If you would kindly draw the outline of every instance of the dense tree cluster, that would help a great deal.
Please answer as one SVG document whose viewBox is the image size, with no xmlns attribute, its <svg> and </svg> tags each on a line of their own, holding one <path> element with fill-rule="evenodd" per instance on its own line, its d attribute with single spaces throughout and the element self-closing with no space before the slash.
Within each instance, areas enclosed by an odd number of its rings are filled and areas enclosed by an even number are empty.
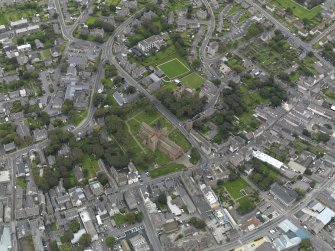
<svg viewBox="0 0 335 251">
<path fill-rule="evenodd" d="M 180 97 L 176 97 L 172 91 L 170 92 L 162 93 L 164 92 L 159 93 L 157 97 L 162 103 L 165 106 L 174 114 L 180 119 L 191 118 L 202 111 L 207 101 L 206 97 L 199 98 L 198 96 L 193 96 L 193 97 L 186 94 L 186 92 L 183 92 Z"/>
<path fill-rule="evenodd" d="M 176 50 L 179 55 L 183 57 L 187 56 L 187 48 L 188 46 L 182 38 L 180 34 L 178 33 L 172 33 L 170 36 L 170 37 L 174 44 Z M 196 64 L 195 66 L 197 66 Z"/>
<path fill-rule="evenodd" d="M 36 39 L 40 40 L 43 44 L 45 49 L 48 49 L 54 46 L 54 41 L 60 36 L 56 34 L 55 35 L 53 28 L 53 26 L 51 25 L 42 24 L 41 26 L 41 30 L 30 34 L 25 36 L 19 37 L 17 38 L 17 42 L 19 45 L 27 43 L 29 43 L 32 45 L 33 49 L 36 49 L 36 46 L 34 42 Z"/>
<path fill-rule="evenodd" d="M 98 18 L 96 18 L 92 23 L 88 25 L 89 29 L 100 28 L 100 29 L 104 29 L 105 32 L 111 33 L 113 32 L 115 28 L 112 24 L 105 22 L 102 20 Z"/>
<path fill-rule="evenodd" d="M 104 77 L 109 79 L 115 77 L 117 74 L 117 70 L 115 66 L 108 63 L 107 63 L 105 64 L 104 65 L 105 75 L 106 76 Z"/>
<path fill-rule="evenodd" d="M 226 140 L 232 134 L 238 133 L 239 129 L 235 122 L 236 120 L 236 116 L 238 117 L 251 110 L 249 109 L 255 109 L 245 102 L 245 95 L 242 91 L 240 86 L 231 81 L 228 84 L 230 88 L 225 88 L 222 92 L 222 109 L 214 114 L 211 119 L 218 127 L 218 139 Z M 245 84 L 250 93 L 254 92 L 258 92 L 260 97 L 264 99 L 269 100 L 270 105 L 274 107 L 278 106 L 287 99 L 286 91 L 279 86 L 275 84 L 273 78 L 269 78 L 265 81 L 261 81 L 250 76 L 250 75 L 246 75 L 242 77 L 241 82 Z M 194 124 L 195 128 L 200 127 L 207 121 L 200 121 Z"/>
<path fill-rule="evenodd" d="M 335 51 L 334 53 L 335 43 L 333 42 L 329 42 L 325 44 L 322 50 L 322 55 L 334 65 L 335 65 Z"/>
<path fill-rule="evenodd" d="M 189 225 L 190 224 L 196 228 L 202 230 L 204 230 L 206 226 L 206 225 L 205 221 L 202 220 L 196 217 L 192 217 L 189 221 Z"/>
<path fill-rule="evenodd" d="M 191 151 L 190 157 L 191 155 L 190 162 L 193 164 L 197 164 L 201 157 L 201 156 L 199 152 L 196 148 L 192 148 Z"/>
<path fill-rule="evenodd" d="M 260 189 L 265 191 L 270 189 L 270 187 L 273 183 L 277 181 L 277 179 L 276 175 L 277 171 L 268 165 L 269 164 L 264 163 L 257 159 L 253 159 L 249 162 L 254 170 L 253 171 L 249 176 L 250 178 Z"/>
<path fill-rule="evenodd" d="M 140 41 L 154 35 L 156 35 L 162 32 L 167 31 L 170 29 L 170 25 L 169 25 L 165 16 L 160 16 L 160 14 L 157 15 L 150 20 L 144 20 L 140 26 L 136 27 L 137 34 L 128 37 L 128 42 L 130 47 L 134 46 L 135 45 Z M 157 14 L 156 10 L 155 13 Z"/>
<path fill-rule="evenodd" d="M 253 24 L 249 27 L 245 36 L 245 39 L 248 40 L 259 35 L 265 31 L 265 27 L 260 23 L 257 23 Z"/>
</svg>

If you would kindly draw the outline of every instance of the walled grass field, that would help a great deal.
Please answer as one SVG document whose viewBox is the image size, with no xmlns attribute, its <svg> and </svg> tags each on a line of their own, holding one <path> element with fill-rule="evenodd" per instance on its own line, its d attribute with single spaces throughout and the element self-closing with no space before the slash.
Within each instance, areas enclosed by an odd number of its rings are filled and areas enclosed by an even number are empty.
<svg viewBox="0 0 335 251">
<path fill-rule="evenodd" d="M 168 78 L 172 79 L 185 74 L 189 72 L 190 70 L 186 65 L 182 63 L 179 59 L 175 58 L 174 58 L 157 66 L 157 68 L 165 73 Z"/>
<path fill-rule="evenodd" d="M 205 79 L 197 73 L 193 72 L 192 73 L 186 76 L 181 79 L 181 82 L 191 88 L 197 89 L 201 87 L 205 81 Z"/>
</svg>

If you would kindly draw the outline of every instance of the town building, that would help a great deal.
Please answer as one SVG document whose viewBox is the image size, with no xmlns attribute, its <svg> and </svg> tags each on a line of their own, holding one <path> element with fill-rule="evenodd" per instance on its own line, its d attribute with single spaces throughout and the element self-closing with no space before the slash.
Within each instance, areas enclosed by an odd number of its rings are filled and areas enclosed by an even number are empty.
<svg viewBox="0 0 335 251">
<path fill-rule="evenodd" d="M 34 142 L 42 141 L 43 140 L 47 138 L 48 137 L 48 133 L 47 133 L 46 129 L 36 129 L 32 131 L 33 135 Z"/>
<path fill-rule="evenodd" d="M 166 154 L 171 158 L 175 160 L 182 156 L 184 153 L 182 148 L 168 138 L 168 129 L 166 128 L 161 128 L 161 127 L 159 120 L 155 128 L 153 128 L 147 124 L 143 122 L 142 121 L 140 131 L 139 133 L 140 137 L 144 139 L 144 144 L 148 145 L 148 146 L 153 152 L 157 149 L 161 150 L 162 152 Z"/>
<path fill-rule="evenodd" d="M 79 215 L 83 223 L 85 229 L 88 234 L 90 234 L 92 241 L 94 241 L 98 240 L 98 235 L 93 223 L 88 212 L 86 208 L 82 208 L 80 212 L 79 211 Z"/>
<path fill-rule="evenodd" d="M 152 36 L 139 42 L 138 45 L 139 48 L 142 52 L 146 53 L 155 48 L 155 49 L 160 50 L 161 48 L 162 47 L 166 45 L 165 41 L 163 39 L 160 35 L 156 35 Z"/>
<path fill-rule="evenodd" d="M 143 236 L 139 234 L 129 239 L 129 241 L 134 251 L 149 251 L 150 249 L 150 248 L 146 240 Z"/>
<path fill-rule="evenodd" d="M 274 197 L 274 198 L 278 200 L 287 207 L 292 205 L 297 198 L 298 196 L 297 192 L 293 191 L 295 190 L 290 190 L 277 184 L 278 183 L 274 183 L 271 187 L 270 192 Z"/>
</svg>

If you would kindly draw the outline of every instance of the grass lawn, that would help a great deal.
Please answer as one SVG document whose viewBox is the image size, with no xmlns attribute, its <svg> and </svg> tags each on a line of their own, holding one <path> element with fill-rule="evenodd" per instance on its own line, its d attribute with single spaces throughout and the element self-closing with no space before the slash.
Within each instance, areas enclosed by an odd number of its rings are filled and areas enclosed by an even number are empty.
<svg viewBox="0 0 335 251">
<path fill-rule="evenodd" d="M 97 19 L 98 18 L 92 17 L 94 16 L 89 16 L 86 21 L 86 23 L 85 21 L 86 25 L 93 25 Z"/>
<path fill-rule="evenodd" d="M 171 160 L 168 155 L 167 155 L 161 151 L 160 150 L 156 150 L 154 154 L 155 161 L 158 165 L 163 166 L 170 162 L 171 162 Z"/>
<path fill-rule="evenodd" d="M 307 142 L 302 141 L 298 139 L 295 140 L 295 141 L 291 143 L 291 146 L 295 149 L 297 154 L 301 154 L 304 150 L 308 151 L 318 156 L 322 156 L 324 153 L 324 149 L 318 146 L 316 146 L 312 145 Z"/>
<path fill-rule="evenodd" d="M 185 84 L 191 88 L 197 89 L 201 87 L 205 81 L 205 79 L 197 73 L 193 72 L 192 73 L 188 75 L 181 79 L 181 81 L 184 85 Z"/>
<path fill-rule="evenodd" d="M 112 218 L 115 222 L 118 225 L 122 225 L 127 223 L 127 219 L 126 215 L 122 214 L 118 213 L 120 214 L 116 214 L 112 216 Z"/>
<path fill-rule="evenodd" d="M 173 128 L 173 125 L 164 117 L 160 116 L 162 117 L 160 117 L 156 120 L 151 122 L 150 125 L 154 127 L 155 126 L 156 126 L 158 120 L 159 120 L 162 128 L 166 127 L 170 130 L 174 129 Z"/>
<path fill-rule="evenodd" d="M 178 129 L 174 129 L 169 135 L 169 138 L 181 147 L 182 147 L 183 151 L 186 152 L 191 148 L 191 144 L 189 142 L 184 136 Z"/>
<path fill-rule="evenodd" d="M 175 172 L 181 171 L 185 168 L 184 167 L 182 164 L 178 164 L 172 163 L 165 166 L 151 170 L 149 172 L 151 177 L 154 178 L 161 176 L 162 176 Z"/>
<path fill-rule="evenodd" d="M 335 100 L 335 92 L 334 94 L 331 90 L 325 89 L 323 89 L 322 92 L 328 97 Z"/>
<path fill-rule="evenodd" d="M 33 251 L 35 250 L 34 245 L 33 238 L 32 240 L 32 235 L 30 234 L 31 235 L 26 235 L 26 236 L 20 239 L 19 240 L 19 244 L 22 248 L 22 250 L 29 251 Z"/>
<path fill-rule="evenodd" d="M 118 5 L 120 1 L 121 0 L 107 0 L 106 3 L 107 1 L 108 5 L 111 5 L 118 6 Z"/>
<path fill-rule="evenodd" d="M 82 165 L 84 170 L 86 170 L 83 172 L 88 174 L 86 175 L 88 179 L 92 178 L 96 176 L 96 172 L 99 170 L 98 161 L 95 159 L 91 159 L 87 154 L 83 157 L 82 161 Z"/>
<path fill-rule="evenodd" d="M 322 9 L 320 5 L 313 8 L 309 10 L 303 6 L 297 3 L 296 1 L 292 0 L 273 0 L 273 4 L 274 3 L 284 8 L 284 9 L 291 8 L 293 12 L 293 14 L 301 20 L 305 18 L 309 19 L 309 20 L 314 18 L 315 16 L 319 14 Z"/>
<path fill-rule="evenodd" d="M 23 18 L 30 19 L 35 15 L 39 13 L 43 20 L 44 16 L 43 13 L 43 9 L 41 6 L 39 7 L 37 2 L 32 4 L 22 3 L 17 3 L 9 6 L 5 6 L 1 7 L 0 14 L 0 25 L 2 24 L 7 25 L 12 21 L 17 21 Z"/>
<path fill-rule="evenodd" d="M 87 111 L 86 110 L 84 111 L 75 111 L 74 115 L 71 119 L 71 122 L 76 126 L 82 122 L 83 120 L 87 115 Z"/>
<path fill-rule="evenodd" d="M 185 74 L 191 70 L 177 58 L 175 58 L 168 61 L 157 66 L 157 68 L 164 72 L 170 79 L 172 79 L 174 78 L 182 75 Z"/>
<path fill-rule="evenodd" d="M 45 49 L 47 50 L 43 50 L 42 53 L 43 57 L 46 58 L 50 58 L 51 57 L 51 53 L 49 49 Z"/>
<path fill-rule="evenodd" d="M 252 199 L 248 196 L 244 196 L 246 197 L 243 197 L 236 201 L 239 203 L 239 206 L 237 210 L 240 214 L 245 214 L 252 211 L 254 208 L 255 210 L 255 204 Z"/>
<path fill-rule="evenodd" d="M 139 113 L 134 117 L 134 119 L 139 121 L 140 122 L 144 122 L 148 124 L 150 124 L 159 117 L 160 117 L 160 114 L 157 112 L 156 111 L 148 113 L 144 111 Z"/>
<path fill-rule="evenodd" d="M 248 185 L 242 178 L 238 178 L 238 179 L 224 183 L 224 186 L 231 196 L 235 199 L 240 198 L 242 196 L 240 192 L 240 190 L 245 189 Z"/>
</svg>

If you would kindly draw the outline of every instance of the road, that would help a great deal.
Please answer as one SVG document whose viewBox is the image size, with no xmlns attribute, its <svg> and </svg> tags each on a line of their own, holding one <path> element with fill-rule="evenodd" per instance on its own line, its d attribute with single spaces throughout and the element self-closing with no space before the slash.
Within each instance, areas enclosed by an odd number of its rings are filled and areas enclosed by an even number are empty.
<svg viewBox="0 0 335 251">
<path fill-rule="evenodd" d="M 204 70 L 207 74 L 206 75 L 211 79 L 215 78 L 219 79 L 220 78 L 215 71 L 211 68 L 209 64 L 206 60 L 206 49 L 209 41 L 212 36 L 213 33 L 215 28 L 215 18 L 213 10 L 211 6 L 207 0 L 202 0 L 202 2 L 206 8 L 208 13 L 210 17 L 210 21 L 208 27 L 207 32 L 201 45 L 199 51 L 200 60 L 201 60 Z"/>
<path fill-rule="evenodd" d="M 120 76 L 123 77 L 128 84 L 133 86 L 147 98 L 165 118 L 169 120 L 182 134 L 188 139 L 192 146 L 198 149 L 202 157 L 202 159 L 206 161 L 208 159 L 206 155 L 201 148 L 199 144 L 198 144 L 184 127 L 184 125 L 164 106 L 161 103 L 156 97 L 152 95 L 145 89 L 127 72 L 120 66 L 113 52 L 112 48 L 115 38 L 119 36 L 123 31 L 126 26 L 130 24 L 134 16 L 132 16 L 123 23 L 117 28 L 112 36 L 107 43 L 110 49 L 106 50 L 106 54 L 102 54 L 109 59 L 110 63 L 114 65 L 117 69 Z"/>
<path fill-rule="evenodd" d="M 314 45 L 315 44 L 318 42 L 325 36 L 331 32 L 335 29 L 335 22 L 333 22 L 332 25 L 327 28 L 322 32 L 311 40 L 310 44 Z"/>
</svg>

